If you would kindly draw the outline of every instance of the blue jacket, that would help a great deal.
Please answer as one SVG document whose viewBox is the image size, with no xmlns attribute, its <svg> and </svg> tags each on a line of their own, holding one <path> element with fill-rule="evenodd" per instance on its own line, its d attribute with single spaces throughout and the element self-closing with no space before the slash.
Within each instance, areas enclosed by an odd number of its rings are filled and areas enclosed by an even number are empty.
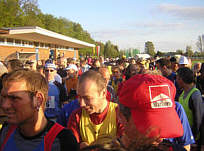
<svg viewBox="0 0 204 151">
<path fill-rule="evenodd" d="M 67 104 L 65 104 L 60 113 L 57 119 L 57 122 L 62 125 L 62 126 L 67 127 L 67 124 L 70 116 L 72 112 L 80 107 L 80 106 L 77 99 L 75 100 L 74 100 Z"/>
<path fill-rule="evenodd" d="M 61 109 L 60 102 L 59 98 L 60 92 L 58 88 L 54 83 L 54 81 L 50 81 L 48 87 L 49 85 L 48 94 L 48 99 L 46 103 L 46 105 L 45 114 L 47 118 L 57 118 L 57 117 L 60 113 Z"/>
<path fill-rule="evenodd" d="M 179 144 L 183 146 L 184 146 L 195 143 L 195 141 L 192 133 L 191 128 L 189 124 L 188 119 L 185 112 L 183 107 L 182 106 L 179 102 L 175 102 L 176 106 L 176 111 L 181 121 L 183 127 L 184 133 L 182 137 L 174 138 L 172 138 L 166 139 L 175 144 Z"/>
</svg>

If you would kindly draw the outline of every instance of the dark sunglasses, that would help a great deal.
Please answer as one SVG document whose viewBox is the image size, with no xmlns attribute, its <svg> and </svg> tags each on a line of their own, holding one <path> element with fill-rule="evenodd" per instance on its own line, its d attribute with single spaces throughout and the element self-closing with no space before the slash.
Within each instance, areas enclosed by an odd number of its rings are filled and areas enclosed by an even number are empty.
<svg viewBox="0 0 204 151">
<path fill-rule="evenodd" d="M 47 70 L 46 68 L 45 72 L 54 72 L 54 70 Z"/>
</svg>

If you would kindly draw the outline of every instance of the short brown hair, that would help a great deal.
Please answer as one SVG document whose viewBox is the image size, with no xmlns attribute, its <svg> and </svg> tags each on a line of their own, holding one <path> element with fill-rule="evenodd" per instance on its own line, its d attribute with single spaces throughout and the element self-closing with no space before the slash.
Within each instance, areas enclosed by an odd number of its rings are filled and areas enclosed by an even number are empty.
<svg viewBox="0 0 204 151">
<path fill-rule="evenodd" d="M 90 80 L 96 83 L 99 93 L 100 92 L 104 89 L 106 88 L 106 81 L 105 79 L 100 72 L 92 70 L 88 70 L 90 71 L 85 72 L 81 75 L 78 83 L 80 84 L 87 80 Z"/>
<path fill-rule="evenodd" d="M 121 73 L 120 68 L 117 66 L 113 66 L 112 68 L 112 72 L 113 72 L 117 71 Z"/>
<path fill-rule="evenodd" d="M 28 91 L 35 92 L 39 91 L 43 93 L 45 98 L 44 104 L 47 101 L 48 97 L 48 84 L 46 80 L 43 75 L 36 71 L 25 69 L 21 69 L 19 70 L 15 70 L 7 74 L 3 79 L 2 84 L 3 82 L 3 87 L 7 87 L 10 82 L 12 82 L 25 81 Z"/>
<path fill-rule="evenodd" d="M 165 66 L 169 69 L 171 69 L 171 61 L 170 60 L 165 58 L 162 58 L 157 61 L 161 67 L 164 67 Z"/>
<path fill-rule="evenodd" d="M 9 64 L 12 71 L 15 70 L 24 68 L 23 67 L 23 63 L 18 59 L 11 59 L 13 60 L 9 60 L 7 64 L 8 65 Z"/>
</svg>

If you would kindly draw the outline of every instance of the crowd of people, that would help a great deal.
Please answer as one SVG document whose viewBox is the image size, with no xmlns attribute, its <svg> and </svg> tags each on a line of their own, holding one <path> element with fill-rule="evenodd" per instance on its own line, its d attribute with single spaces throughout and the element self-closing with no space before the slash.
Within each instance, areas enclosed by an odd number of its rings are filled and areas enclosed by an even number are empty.
<svg viewBox="0 0 204 151">
<path fill-rule="evenodd" d="M 0 62 L 0 115 L 5 118 L 0 124 L 0 151 L 70 151 L 168 151 L 204 151 L 204 63 L 197 63 L 192 67 L 191 60 L 184 56 L 178 57 L 171 57 L 145 59 L 139 58 L 105 58 L 101 57 L 97 58 L 86 57 L 81 57 L 80 59 L 59 57 L 55 60 L 49 59 L 44 61 L 40 60 L 29 60 L 25 61 L 14 59 L 4 62 Z"/>
</svg>

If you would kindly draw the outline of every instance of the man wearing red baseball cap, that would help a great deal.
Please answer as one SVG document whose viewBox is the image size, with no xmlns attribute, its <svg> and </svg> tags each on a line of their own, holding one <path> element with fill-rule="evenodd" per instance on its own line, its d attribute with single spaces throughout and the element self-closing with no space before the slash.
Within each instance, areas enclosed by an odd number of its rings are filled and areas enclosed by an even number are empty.
<svg viewBox="0 0 204 151">
<path fill-rule="evenodd" d="M 138 132 L 147 136 L 151 138 L 159 138 L 161 141 L 165 138 L 172 138 L 179 137 L 183 135 L 183 130 L 181 122 L 176 112 L 175 107 L 174 96 L 175 98 L 176 89 L 173 83 L 169 80 L 162 76 L 158 75 L 143 74 L 139 74 L 126 81 L 121 89 L 120 95 L 119 96 L 119 100 L 123 107 L 129 109 L 129 115 L 128 119 L 134 123 L 135 127 Z M 127 118 L 127 113 L 126 116 Z"/>
</svg>

